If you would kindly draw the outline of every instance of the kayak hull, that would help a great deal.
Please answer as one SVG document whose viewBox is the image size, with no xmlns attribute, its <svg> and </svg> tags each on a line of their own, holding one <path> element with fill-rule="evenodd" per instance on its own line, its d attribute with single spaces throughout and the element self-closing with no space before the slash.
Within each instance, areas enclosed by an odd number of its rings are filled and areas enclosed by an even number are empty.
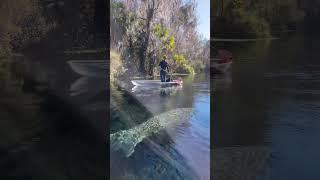
<svg viewBox="0 0 320 180">
<path fill-rule="evenodd" d="M 180 82 L 162 82 L 158 80 L 133 80 L 131 81 L 133 85 L 138 86 L 175 86 L 183 84 Z"/>
<path fill-rule="evenodd" d="M 77 73 L 82 76 L 91 77 L 105 77 L 107 73 L 107 64 L 106 60 L 70 60 L 72 61 L 68 61 L 68 63 L 73 71 Z"/>
<path fill-rule="evenodd" d="M 220 63 L 222 64 L 215 63 L 211 65 L 212 74 L 213 73 L 224 73 L 229 69 L 231 68 L 232 62 L 228 62 L 226 63 Z"/>
</svg>

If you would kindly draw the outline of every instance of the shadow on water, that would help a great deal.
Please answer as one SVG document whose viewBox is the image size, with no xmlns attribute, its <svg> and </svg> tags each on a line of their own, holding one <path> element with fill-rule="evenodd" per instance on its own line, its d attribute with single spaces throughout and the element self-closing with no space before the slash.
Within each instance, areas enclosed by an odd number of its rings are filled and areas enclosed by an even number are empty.
<svg viewBox="0 0 320 180">
<path fill-rule="evenodd" d="M 1 172 L 0 179 L 97 179 L 105 179 L 106 173 L 106 147 L 104 133 L 98 131 L 96 127 L 91 123 L 93 119 L 78 108 L 76 101 L 75 103 L 69 98 L 67 93 L 63 95 L 63 92 L 68 92 L 65 85 L 56 86 L 60 80 L 64 79 L 63 74 L 54 74 L 64 69 L 64 66 L 52 66 L 48 69 L 45 68 L 47 61 L 37 62 L 24 57 L 16 59 L 2 59 L 0 68 L 1 76 L 0 105 L 1 127 L 0 162 Z"/>
</svg>

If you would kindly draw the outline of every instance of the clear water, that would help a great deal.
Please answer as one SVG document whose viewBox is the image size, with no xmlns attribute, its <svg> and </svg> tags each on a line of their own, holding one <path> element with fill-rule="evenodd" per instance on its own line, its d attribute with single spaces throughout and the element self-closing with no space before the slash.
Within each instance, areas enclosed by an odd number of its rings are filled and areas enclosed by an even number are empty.
<svg viewBox="0 0 320 180">
<path fill-rule="evenodd" d="M 210 92 L 209 77 L 204 75 L 197 75 L 194 77 L 184 77 L 184 83 L 182 87 L 159 88 L 139 88 L 129 89 L 128 92 L 115 88 L 111 88 L 111 133 L 124 129 L 128 129 L 144 122 L 152 116 L 172 110 L 176 108 L 194 108 L 194 113 L 189 121 L 178 125 L 172 129 L 165 129 L 141 142 L 135 149 L 135 152 L 128 158 L 123 157 L 111 151 L 111 179 L 203 179 L 209 179 L 210 171 Z M 116 167 L 122 167 L 121 169 Z"/>
<path fill-rule="evenodd" d="M 231 72 L 227 74 L 214 77 L 211 82 L 214 93 L 215 117 L 213 135 L 214 156 L 213 160 L 215 164 L 213 173 L 214 179 L 266 179 L 279 180 L 288 179 L 292 180 L 307 179 L 320 179 L 319 171 L 320 159 L 319 151 L 320 147 L 319 139 L 320 125 L 320 70 L 319 37 L 295 37 L 285 37 L 267 42 L 234 42 L 216 43 L 215 47 L 228 49 L 234 53 L 235 59 Z"/>
</svg>

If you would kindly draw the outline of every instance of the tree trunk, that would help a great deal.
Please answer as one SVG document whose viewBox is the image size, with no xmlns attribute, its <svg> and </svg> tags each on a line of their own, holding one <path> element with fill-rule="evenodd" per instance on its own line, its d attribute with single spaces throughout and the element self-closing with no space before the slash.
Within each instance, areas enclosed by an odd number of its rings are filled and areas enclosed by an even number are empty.
<svg viewBox="0 0 320 180">
<path fill-rule="evenodd" d="M 224 11 L 224 0 L 221 0 L 221 17 L 223 17 Z"/>
<path fill-rule="evenodd" d="M 143 42 L 141 56 L 142 54 L 140 61 L 140 72 L 144 74 L 145 74 L 146 71 L 145 66 L 146 59 L 147 55 L 147 50 L 149 45 L 150 31 L 151 21 L 152 21 L 155 9 L 155 1 L 153 0 L 149 5 L 147 11 L 147 18 L 146 29 L 146 33 L 142 35 L 145 35 L 145 37 L 143 37 L 144 41 Z"/>
</svg>

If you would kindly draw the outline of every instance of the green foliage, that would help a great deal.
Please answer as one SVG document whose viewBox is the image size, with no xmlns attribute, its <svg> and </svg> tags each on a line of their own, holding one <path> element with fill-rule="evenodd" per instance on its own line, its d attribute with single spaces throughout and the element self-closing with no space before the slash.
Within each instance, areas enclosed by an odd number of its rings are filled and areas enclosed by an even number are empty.
<svg viewBox="0 0 320 180">
<path fill-rule="evenodd" d="M 173 52 L 175 49 L 175 39 L 173 35 L 169 36 L 170 31 L 169 28 L 168 28 L 161 24 L 156 24 L 153 29 L 153 32 L 154 34 L 159 40 L 163 46 L 159 48 L 162 49 L 164 48 L 170 52 Z"/>
<path fill-rule="evenodd" d="M 226 20 L 224 26 L 228 28 L 226 29 L 221 28 L 224 32 L 228 31 L 232 32 L 236 31 L 244 35 L 252 37 L 269 37 L 271 30 L 287 30 L 290 24 L 291 25 L 297 26 L 298 23 L 303 20 L 304 15 L 303 11 L 298 8 L 298 0 L 267 0 L 269 1 L 261 0 L 248 1 L 240 0 L 224 0 L 224 7 L 225 7 L 223 16 Z M 221 3 L 217 6 L 222 7 Z"/>
<path fill-rule="evenodd" d="M 291 0 L 280 0 L 282 1 L 274 2 L 272 14 L 270 23 L 274 25 L 286 25 L 291 22 L 297 22 L 301 20 L 303 18 L 304 14 L 302 11 L 297 8 L 297 4 L 295 1 Z"/>
<path fill-rule="evenodd" d="M 164 26 L 160 24 L 156 24 L 154 27 L 153 31 L 156 36 L 157 37 L 161 39 L 165 39 L 167 38 L 169 33 L 169 29 Z"/>
<path fill-rule="evenodd" d="M 24 47 L 32 43 L 41 39 L 46 35 L 48 31 L 56 26 L 48 23 L 43 15 L 43 10 L 39 4 L 38 0 L 27 0 L 23 1 L 15 0 L 4 0 L 1 5 L 0 8 L 0 56 L 9 56 L 12 50 L 19 48 Z"/>
<path fill-rule="evenodd" d="M 191 66 L 186 64 L 183 66 L 187 71 L 187 73 L 191 74 L 195 74 L 194 68 Z"/>
<path fill-rule="evenodd" d="M 9 43 L 8 42 L 4 42 L 2 41 L 0 45 L 0 58 L 3 58 L 9 56 L 11 52 L 11 49 L 9 47 Z"/>
<path fill-rule="evenodd" d="M 205 64 L 204 64 L 200 62 L 195 62 L 192 66 L 194 70 L 194 72 L 200 73 L 201 72 L 206 68 Z"/>
<path fill-rule="evenodd" d="M 161 24 L 156 24 L 154 27 L 153 31 L 156 37 L 158 37 L 162 45 L 160 48 L 160 49 L 164 49 L 163 48 L 167 51 L 159 53 L 162 55 L 167 55 L 167 53 L 172 53 L 172 57 L 173 63 L 176 65 L 172 66 L 176 71 L 176 72 L 183 73 L 193 74 L 196 72 L 195 71 L 192 65 L 189 65 L 187 60 L 186 59 L 184 54 L 179 54 L 175 52 L 176 50 L 175 38 L 174 35 L 170 35 L 168 38 L 168 34 L 170 34 L 170 30 Z M 204 65 L 200 66 L 198 66 L 197 70 L 199 72 L 204 69 Z"/>
<path fill-rule="evenodd" d="M 232 1 L 233 6 L 236 8 L 243 8 L 244 6 L 244 2 L 241 0 L 236 0 Z"/>
<path fill-rule="evenodd" d="M 119 75 L 124 72 L 123 66 L 120 55 L 114 51 L 112 49 L 110 52 L 110 82 L 114 82 Z"/>
<path fill-rule="evenodd" d="M 41 40 L 49 31 L 55 27 L 55 24 L 47 24 L 45 18 L 38 13 L 28 17 L 22 22 L 19 25 L 21 29 L 14 40 L 14 42 L 17 48 L 18 47 L 25 46 L 31 43 Z"/>
<path fill-rule="evenodd" d="M 178 54 L 174 54 L 173 57 L 174 63 L 175 61 L 178 65 L 182 65 L 187 63 L 187 62 L 183 54 L 179 55 Z"/>
<path fill-rule="evenodd" d="M 172 70 L 177 73 L 194 73 L 194 64 L 188 64 L 191 58 L 207 66 L 210 63 L 204 63 L 204 59 L 209 60 L 209 52 L 201 50 L 210 45 L 201 45 L 200 40 L 201 38 L 197 36 L 196 31 L 197 17 L 195 11 L 195 2 L 184 2 L 172 3 L 175 8 L 171 7 L 171 1 L 120 1 L 112 0 L 111 3 L 112 8 L 110 24 L 111 33 L 111 46 L 121 52 L 122 61 L 124 65 L 136 72 L 144 74 L 148 73 L 150 76 L 155 70 L 159 62 L 165 54 Z M 184 33 L 193 33 L 192 38 L 187 38 Z M 152 9 L 153 3 L 160 4 L 158 8 Z M 124 45 L 118 49 L 120 43 Z M 162 11 L 166 13 L 157 13 Z M 163 15 L 169 15 L 169 17 Z M 198 66 L 202 68 L 203 66 Z"/>
<path fill-rule="evenodd" d="M 244 32 L 251 32 L 256 37 L 270 37 L 270 31 L 269 24 L 262 18 L 249 14 L 246 13 L 240 18 L 238 22 L 234 22 L 240 26 Z M 249 34 L 248 36 L 250 36 Z"/>
<path fill-rule="evenodd" d="M 169 40 L 168 38 L 166 45 L 165 43 L 165 47 L 168 51 L 173 52 L 175 49 L 175 40 L 173 35 L 169 37 Z"/>
<path fill-rule="evenodd" d="M 257 16 L 246 9 L 242 0 L 232 0 L 227 6 L 226 8 L 228 20 L 232 25 L 236 27 L 235 29 L 249 37 L 270 37 L 270 28 L 268 23 L 265 19 L 258 16 Z"/>
<path fill-rule="evenodd" d="M 187 64 L 183 64 L 183 65 L 177 67 L 176 71 L 180 73 L 187 74 L 195 74 L 194 68 L 191 66 Z"/>
<path fill-rule="evenodd" d="M 194 68 L 190 65 L 188 63 L 183 54 L 174 54 L 173 57 L 173 61 L 177 64 L 177 68 L 176 71 L 180 73 L 184 73 L 193 74 L 195 73 Z"/>
</svg>

